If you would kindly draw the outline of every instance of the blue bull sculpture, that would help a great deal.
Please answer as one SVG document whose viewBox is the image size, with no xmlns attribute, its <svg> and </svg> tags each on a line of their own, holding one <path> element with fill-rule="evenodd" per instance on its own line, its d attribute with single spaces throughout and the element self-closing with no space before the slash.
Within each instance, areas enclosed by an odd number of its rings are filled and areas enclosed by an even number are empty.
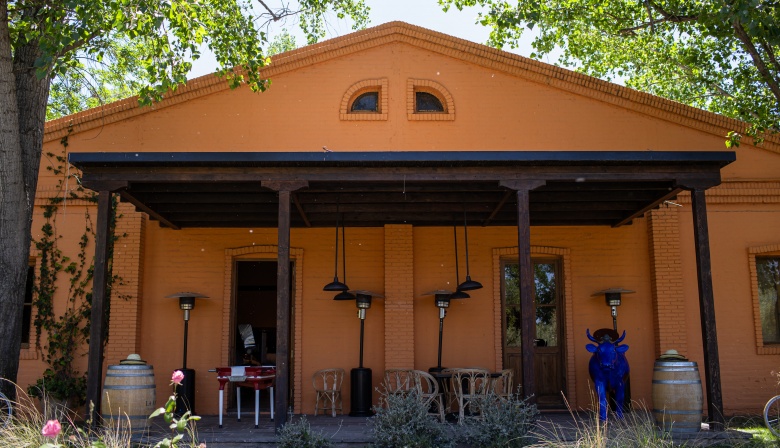
<svg viewBox="0 0 780 448">
<path fill-rule="evenodd" d="M 625 398 L 625 384 L 629 371 L 629 364 L 624 353 L 629 349 L 629 345 L 618 345 L 625 337 L 625 332 L 614 342 L 609 335 L 605 335 L 599 340 L 590 335 L 589 328 L 586 332 L 587 337 L 599 345 L 587 344 L 586 349 L 593 354 L 589 363 L 589 372 L 595 386 L 599 401 L 599 416 L 601 420 L 607 420 L 607 396 L 609 391 L 614 391 L 617 408 L 617 418 L 623 418 L 623 406 Z"/>
</svg>

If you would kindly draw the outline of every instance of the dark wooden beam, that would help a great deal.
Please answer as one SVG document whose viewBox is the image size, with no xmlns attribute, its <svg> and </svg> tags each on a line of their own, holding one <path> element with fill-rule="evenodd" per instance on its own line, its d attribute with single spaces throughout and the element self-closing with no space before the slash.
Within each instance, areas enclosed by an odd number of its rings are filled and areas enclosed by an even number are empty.
<svg viewBox="0 0 780 448">
<path fill-rule="evenodd" d="M 290 222 L 291 192 L 307 186 L 306 182 L 262 182 L 262 186 L 277 191 L 279 196 L 278 209 L 277 301 L 276 360 L 276 384 L 275 407 L 278 411 L 275 415 L 275 426 L 278 432 L 286 424 L 290 389 L 290 336 L 291 322 L 290 251 Z"/>
<path fill-rule="evenodd" d="M 523 396 L 535 402 L 536 387 L 534 358 L 535 352 L 535 329 L 536 309 L 533 296 L 534 274 L 530 251 L 531 242 L 530 227 L 530 212 L 529 208 L 530 196 L 530 191 L 545 184 L 544 180 L 518 181 L 511 180 L 509 181 L 501 181 L 501 185 L 516 191 L 517 201 L 518 251 L 518 284 L 520 297 L 521 315 L 522 363 L 523 376 L 522 383 L 523 388 L 522 392 Z"/>
<path fill-rule="evenodd" d="M 90 329 L 87 374 L 87 389 L 86 420 L 94 427 L 99 424 L 100 409 L 102 394 L 102 369 L 104 353 L 103 338 L 107 327 L 105 316 L 108 298 L 107 294 L 109 253 L 110 225 L 110 217 L 112 205 L 112 192 L 107 190 L 103 190 L 98 193 L 97 219 L 95 225 L 95 248 L 93 286 L 93 292 L 90 319 Z"/>
<path fill-rule="evenodd" d="M 138 211 L 141 211 L 147 214 L 152 218 L 160 222 L 160 224 L 175 230 L 180 230 L 180 227 L 161 215 L 156 211 L 148 206 L 143 202 L 139 200 L 126 190 L 123 190 L 119 193 L 122 199 L 134 205 Z"/>
<path fill-rule="evenodd" d="M 694 188 L 691 192 L 698 285 L 702 336 L 704 355 L 704 363 L 708 416 L 712 430 L 719 431 L 723 430 L 725 422 L 723 411 L 719 358 L 711 265 L 705 192 L 705 188 Z"/>
<path fill-rule="evenodd" d="M 307 216 L 305 211 L 299 201 L 296 194 L 292 193 L 291 197 L 301 218 L 302 218 L 307 227 L 312 227 L 312 226 Z"/>
<path fill-rule="evenodd" d="M 619 227 L 626 224 L 630 222 L 634 219 L 643 215 L 647 212 L 657 207 L 665 201 L 670 199 L 676 197 L 683 188 L 676 188 L 659 197 L 655 198 L 653 201 L 637 210 L 632 212 L 625 217 L 621 221 L 614 225 L 614 227 Z"/>
<path fill-rule="evenodd" d="M 482 225 L 483 227 L 487 226 L 490 222 L 503 207 L 509 199 L 513 196 L 513 192 L 511 190 L 507 190 L 502 198 L 494 208 L 490 215 L 483 221 Z"/>
</svg>

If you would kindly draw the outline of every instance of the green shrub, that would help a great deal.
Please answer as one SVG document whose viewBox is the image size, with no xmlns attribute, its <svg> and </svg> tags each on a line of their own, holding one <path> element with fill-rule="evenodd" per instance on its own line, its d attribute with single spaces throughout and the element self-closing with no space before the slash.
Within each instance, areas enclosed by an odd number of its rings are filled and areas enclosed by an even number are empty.
<svg viewBox="0 0 780 448">
<path fill-rule="evenodd" d="M 462 437 L 463 442 L 469 446 L 482 448 L 515 447 L 523 447 L 534 443 L 530 433 L 535 427 L 539 412 L 535 405 L 514 397 L 501 400 L 494 396 L 488 396 L 477 405 L 481 411 L 481 418 L 466 419 Z"/>
<path fill-rule="evenodd" d="M 446 424 L 439 423 L 435 418 L 429 415 L 427 407 L 420 401 L 416 392 L 405 396 L 395 395 L 386 395 L 382 400 L 386 406 L 373 408 L 376 414 L 371 420 L 371 424 L 375 443 L 373 446 L 380 448 L 448 448 L 454 446 L 453 437 L 449 436 Z"/>
<path fill-rule="evenodd" d="M 328 448 L 333 447 L 333 443 L 321 433 L 316 433 L 312 432 L 310 425 L 304 415 L 297 422 L 289 421 L 280 430 L 278 438 L 278 448 Z"/>
</svg>

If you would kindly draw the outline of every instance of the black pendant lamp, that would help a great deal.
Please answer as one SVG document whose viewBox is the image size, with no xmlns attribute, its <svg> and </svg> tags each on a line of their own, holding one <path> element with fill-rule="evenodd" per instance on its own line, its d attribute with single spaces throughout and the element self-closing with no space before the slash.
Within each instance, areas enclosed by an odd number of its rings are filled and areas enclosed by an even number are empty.
<svg viewBox="0 0 780 448">
<path fill-rule="evenodd" d="M 342 260 L 343 268 L 342 272 L 344 281 L 346 284 L 346 257 L 345 236 L 344 221 L 342 218 L 342 225 L 341 229 L 342 231 Z M 348 291 L 344 290 L 346 291 L 342 291 L 334 297 L 334 300 L 355 300 L 356 296 Z"/>
<path fill-rule="evenodd" d="M 335 232 L 336 232 L 335 243 L 335 251 L 334 274 L 334 278 L 332 282 L 324 286 L 322 290 L 332 292 L 339 291 L 348 291 L 349 287 L 344 283 L 340 282 L 338 276 L 338 259 L 339 225 L 339 207 L 337 202 L 337 214 Z"/>
<path fill-rule="evenodd" d="M 466 291 L 480 289 L 484 286 L 480 283 L 472 280 L 470 276 L 469 267 L 468 237 L 467 228 L 467 221 L 465 207 L 464 203 L 464 229 L 465 251 L 466 265 L 467 275 L 466 280 L 462 283 L 458 285 L 457 290 L 462 291 Z"/>
<path fill-rule="evenodd" d="M 455 284 L 460 285 L 459 276 L 459 261 L 458 252 L 457 229 L 457 225 L 453 225 L 454 237 L 455 260 L 456 280 Z M 450 294 L 450 299 L 461 299 L 470 298 L 470 295 L 465 292 L 460 290 L 459 286 L 454 293 Z"/>
</svg>

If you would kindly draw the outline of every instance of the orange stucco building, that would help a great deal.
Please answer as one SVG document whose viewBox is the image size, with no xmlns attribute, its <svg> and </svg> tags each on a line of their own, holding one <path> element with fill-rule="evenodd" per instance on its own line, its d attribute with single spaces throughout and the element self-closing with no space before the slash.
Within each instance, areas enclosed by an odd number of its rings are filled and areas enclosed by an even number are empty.
<svg viewBox="0 0 780 448">
<path fill-rule="evenodd" d="M 744 141 L 731 164 L 723 137 L 742 123 L 542 63 L 402 23 L 390 23 L 276 56 L 264 72 L 273 82 L 264 94 L 230 88 L 214 75 L 193 80 L 156 105 L 140 109 L 133 98 L 47 123 L 43 153 L 63 153 L 62 138 L 66 136 L 72 163 L 85 171 L 84 184 L 99 191 L 117 191 L 121 197 L 112 271 L 123 279 L 113 295 L 104 366 L 137 352 L 155 368 L 159 400 L 168 396 L 168 372 L 181 367 L 182 316 L 176 301 L 164 297 L 179 291 L 195 291 L 210 297 L 198 300 L 190 321 L 188 366 L 197 372 L 196 393 L 199 413 L 217 414 L 217 381 L 209 369 L 237 362 L 240 350 L 235 328 L 244 322 L 273 333 L 277 328 L 276 288 L 279 250 L 275 180 L 262 173 L 293 173 L 296 168 L 327 165 L 320 177 L 291 192 L 289 405 L 298 413 L 314 411 L 313 372 L 326 367 L 357 367 L 359 322 L 353 302 L 336 301 L 321 288 L 333 279 L 335 218 L 340 213 L 345 225 L 347 284 L 387 296 L 374 302 L 365 319 L 365 362 L 378 386 L 384 368 L 428 368 L 437 365 L 438 311 L 427 291 L 456 288 L 453 223 L 457 233 L 460 281 L 466 277 L 463 217 L 468 219 L 468 274 L 485 286 L 449 306 L 442 353 L 444 366 L 483 366 L 495 371 L 512 366 L 522 379 L 522 348 L 513 317 L 518 308 L 509 286 L 519 254 L 529 251 L 532 262 L 555 281 L 547 302 L 536 304 L 538 346 L 527 350 L 539 399 L 554 407 L 562 392 L 574 407 L 591 406 L 586 330 L 613 326 L 609 308 L 593 292 L 616 286 L 631 290 L 619 308 L 618 328 L 627 332 L 633 399 L 650 403 L 654 359 L 671 348 L 705 364 L 697 276 L 695 220 L 689 189 L 696 188 L 692 166 L 713 153 L 722 163 L 704 175 L 723 406 L 726 414 L 757 411 L 775 391 L 780 348 L 763 342 L 755 257 L 780 254 L 780 140 L 773 135 L 758 147 Z M 84 225 L 83 211 L 93 203 L 71 199 L 59 208 L 57 225 L 63 251 L 74 251 Z M 530 246 L 518 242 L 518 201 L 510 181 L 535 180 L 536 164 L 551 167 L 541 187 L 530 185 Z M 35 347 L 21 350 L 20 383 L 32 383 L 46 367 Z M 44 156 L 36 204 L 43 206 L 49 198 L 64 195 Z M 181 153 L 186 160 L 166 170 L 167 180 L 155 177 L 168 166 L 156 156 Z M 691 178 L 677 182 L 664 173 L 680 167 L 674 153 L 693 158 L 679 169 Z M 578 155 L 609 154 L 621 162 L 582 161 Z M 266 164 L 252 154 L 267 154 L 294 158 Z M 433 188 L 442 200 L 426 201 L 426 188 L 439 181 L 450 182 Z M 424 160 L 388 162 L 399 154 L 424 154 Z M 612 183 L 628 190 L 605 205 Z M 655 153 L 672 161 L 669 168 L 653 166 Z M 121 163 L 98 161 L 108 153 L 128 157 Z M 485 166 L 501 174 L 490 190 Z M 431 96 L 439 101 L 431 111 L 417 103 Z M 367 92 L 368 110 L 356 110 L 355 102 Z M 570 155 L 576 162 L 558 168 L 559 154 Z M 41 211 L 33 222 L 33 238 L 40 237 Z M 130 181 L 106 187 L 119 171 Z M 448 159 L 461 151 L 469 157 L 458 165 Z M 363 203 L 353 195 L 383 194 Z M 480 164 L 481 151 L 497 160 Z M 570 192 L 568 199 L 555 196 L 556 188 Z M 349 384 L 345 384 L 345 407 L 349 408 Z M 199 179 L 211 166 L 217 174 Z M 271 202 L 271 216 L 260 205 Z M 582 177 L 574 171 L 587 164 Z M 368 160 L 349 159 L 349 152 Z"/>
</svg>

